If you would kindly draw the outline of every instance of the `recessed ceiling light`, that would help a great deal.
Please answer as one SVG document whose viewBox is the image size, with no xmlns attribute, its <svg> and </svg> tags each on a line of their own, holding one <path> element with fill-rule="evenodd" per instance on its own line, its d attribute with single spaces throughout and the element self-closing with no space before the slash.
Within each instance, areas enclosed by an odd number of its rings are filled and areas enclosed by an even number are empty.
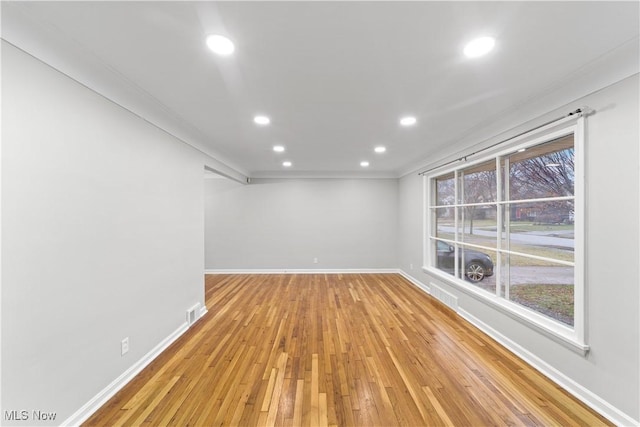
<svg viewBox="0 0 640 427">
<path fill-rule="evenodd" d="M 281 145 L 277 145 L 273 146 L 273 151 L 278 152 L 283 152 L 285 151 L 285 147 Z"/>
<path fill-rule="evenodd" d="M 207 45 L 214 53 L 225 56 L 229 55 L 234 52 L 235 48 L 233 42 L 228 38 L 224 36 L 220 35 L 209 35 L 206 40 Z"/>
<path fill-rule="evenodd" d="M 378 146 L 374 148 L 374 151 L 377 153 L 382 153 L 386 152 L 386 147 L 382 146 Z"/>
<path fill-rule="evenodd" d="M 526 151 L 526 148 L 522 148 L 516 151 L 518 152 L 518 153 Z"/>
<path fill-rule="evenodd" d="M 401 118 L 400 123 L 403 126 L 411 126 L 415 124 L 416 124 L 417 120 L 415 117 L 411 116 L 409 116 Z"/>
<path fill-rule="evenodd" d="M 254 117 L 254 121 L 256 124 L 263 125 L 267 125 L 271 122 L 270 121 L 269 117 L 260 115 Z"/>
<path fill-rule="evenodd" d="M 495 44 L 495 39 L 492 37 L 481 37 L 471 41 L 466 45 L 464 49 L 464 53 L 468 58 L 473 58 L 479 57 L 488 53 L 494 48 Z"/>
<path fill-rule="evenodd" d="M 292 166 L 292 162 L 290 161 L 285 161 L 281 164 L 285 167 L 290 167 Z"/>
<path fill-rule="evenodd" d="M 367 167 L 369 166 L 369 162 L 367 161 L 362 161 L 361 163 L 360 161 L 360 166 L 363 167 Z"/>
</svg>

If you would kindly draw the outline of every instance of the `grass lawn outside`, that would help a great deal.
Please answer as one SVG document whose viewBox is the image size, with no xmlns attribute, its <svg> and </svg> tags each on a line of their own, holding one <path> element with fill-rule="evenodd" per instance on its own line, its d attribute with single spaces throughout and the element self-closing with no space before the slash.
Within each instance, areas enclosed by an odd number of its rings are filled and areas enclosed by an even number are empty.
<svg viewBox="0 0 640 427">
<path fill-rule="evenodd" d="M 571 326 L 574 326 L 574 285 L 527 284 L 513 285 L 510 288 L 510 300 L 521 305 Z M 480 282 L 473 285 L 492 293 L 495 294 L 496 290 L 495 284 Z"/>
<path fill-rule="evenodd" d="M 512 301 L 571 326 L 574 324 L 574 285 L 568 285 L 525 284 L 527 285 L 512 285 L 510 288 L 510 298 Z"/>
</svg>

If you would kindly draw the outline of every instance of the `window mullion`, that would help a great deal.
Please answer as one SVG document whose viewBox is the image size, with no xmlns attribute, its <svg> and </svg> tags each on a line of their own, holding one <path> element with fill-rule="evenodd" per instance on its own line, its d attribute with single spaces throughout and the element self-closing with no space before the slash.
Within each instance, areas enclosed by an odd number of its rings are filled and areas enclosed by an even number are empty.
<svg viewBox="0 0 640 427">
<path fill-rule="evenodd" d="M 503 208 L 501 204 L 502 200 L 502 192 L 503 180 L 502 178 L 503 174 L 501 168 L 501 157 L 496 157 L 496 195 L 497 199 L 496 212 L 497 221 L 496 228 L 496 257 L 495 274 L 496 288 L 495 292 L 498 297 L 501 295 L 502 253 L 501 254 L 502 234 L 502 213 L 501 211 Z"/>
<path fill-rule="evenodd" d="M 454 196 L 456 205 L 454 209 L 454 239 L 457 243 L 459 241 L 459 217 L 459 209 L 458 205 L 460 201 L 459 196 L 459 172 L 457 169 L 454 174 Z M 459 264 L 459 245 L 457 244 L 454 247 L 454 276 L 458 278 Z"/>
<path fill-rule="evenodd" d="M 467 207 L 461 207 L 460 213 L 459 226 L 461 232 L 459 235 L 458 242 L 464 245 L 465 242 L 464 237 L 465 230 L 466 212 Z M 458 259 L 459 267 L 458 274 L 461 279 L 465 280 L 465 266 L 466 262 L 465 255 L 464 246 L 460 246 Z M 463 204 L 466 203 L 466 199 L 464 182 L 465 178 L 465 172 L 464 170 L 460 172 L 459 185 L 460 198 L 459 203 Z"/>
<path fill-rule="evenodd" d="M 580 117 L 576 124 L 574 140 L 575 159 L 574 218 L 575 241 L 574 246 L 575 250 L 574 255 L 574 329 L 580 343 L 585 343 L 585 272 L 584 268 L 585 254 L 585 228 L 584 224 L 585 204 L 585 168 L 584 117 Z"/>
<path fill-rule="evenodd" d="M 510 201 L 510 159 L 507 157 L 504 158 L 504 177 L 505 175 L 504 184 L 504 199 L 507 203 L 503 205 L 504 225 L 504 238 L 507 252 L 511 250 L 510 240 L 511 217 L 510 219 L 511 206 L 508 202 Z M 510 269 L 511 255 L 507 255 L 507 267 L 504 272 L 504 298 L 508 300 L 510 297 L 509 293 L 511 280 L 510 275 Z M 502 241 L 502 232 L 500 238 Z"/>
<path fill-rule="evenodd" d="M 452 169 L 442 175 L 430 177 L 433 190 L 437 187 L 438 197 L 429 197 L 429 215 L 427 227 L 431 259 L 428 264 L 429 270 L 440 275 L 449 274 L 453 284 L 463 289 L 485 294 L 486 298 L 520 313 L 533 313 L 527 319 L 539 324 L 546 323 L 549 316 L 558 324 L 556 330 L 572 327 L 578 341 L 584 343 L 584 230 L 583 206 L 584 200 L 584 149 L 582 120 L 573 128 L 567 128 L 539 139 L 536 143 L 503 150 L 490 157 Z M 554 307 L 538 299 L 546 291 L 554 296 Z M 493 277 L 481 275 L 481 268 L 493 265 Z M 466 261 L 472 261 L 468 278 L 466 274 Z M 573 303 L 565 297 L 573 293 Z"/>
</svg>

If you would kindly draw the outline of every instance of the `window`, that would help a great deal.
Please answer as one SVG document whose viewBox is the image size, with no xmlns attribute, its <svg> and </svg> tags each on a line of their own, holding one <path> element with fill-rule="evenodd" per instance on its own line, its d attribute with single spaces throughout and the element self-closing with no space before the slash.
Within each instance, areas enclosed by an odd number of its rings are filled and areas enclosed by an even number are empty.
<svg viewBox="0 0 640 427">
<path fill-rule="evenodd" d="M 539 327 L 552 335 L 585 351 L 583 328 L 582 236 L 581 225 L 582 182 L 577 171 L 581 171 L 582 117 L 573 126 L 546 131 L 543 136 L 525 136 L 526 142 L 515 145 L 514 141 L 508 141 L 495 149 L 492 154 L 427 176 L 427 232 L 425 268 L 473 295 L 491 302 L 515 317 Z"/>
</svg>

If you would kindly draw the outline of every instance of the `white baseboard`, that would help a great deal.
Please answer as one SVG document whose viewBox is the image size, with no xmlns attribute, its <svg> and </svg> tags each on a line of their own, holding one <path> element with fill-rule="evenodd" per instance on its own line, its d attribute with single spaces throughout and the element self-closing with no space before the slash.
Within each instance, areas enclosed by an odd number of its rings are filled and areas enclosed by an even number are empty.
<svg viewBox="0 0 640 427">
<path fill-rule="evenodd" d="M 431 292 L 431 290 L 429 286 L 421 282 L 417 279 L 402 270 L 398 270 L 397 272 L 406 279 L 429 295 Z"/>
<path fill-rule="evenodd" d="M 586 388 L 565 375 L 535 355 L 463 309 L 459 307 L 458 312 L 460 316 L 508 349 L 581 401 L 606 418 L 615 424 L 621 426 L 640 426 L 639 421 L 632 418 Z"/>
<path fill-rule="evenodd" d="M 189 329 L 189 325 L 185 322 L 177 329 L 157 345 L 133 365 L 101 391 L 73 414 L 62 423 L 61 426 L 77 426 L 83 423 L 119 391 L 166 349 Z M 207 308 L 203 306 L 199 312 L 199 317 L 194 324 L 207 312 Z"/>
<path fill-rule="evenodd" d="M 390 268 L 386 269 L 379 269 L 209 269 L 205 270 L 205 274 L 356 274 L 389 273 L 399 273 L 399 270 Z"/>
<path fill-rule="evenodd" d="M 634 419 L 586 388 L 565 375 L 537 356 L 502 334 L 489 325 L 474 316 L 462 308 L 458 307 L 457 314 L 508 349 L 579 400 L 610 421 L 619 426 L 632 426 L 636 427 L 640 426 L 640 421 Z M 401 270 L 400 274 L 419 288 L 429 294 L 429 287 Z"/>
<path fill-rule="evenodd" d="M 199 317 L 198 319 L 202 318 L 208 312 L 207 307 L 203 305 L 200 310 Z"/>
</svg>

